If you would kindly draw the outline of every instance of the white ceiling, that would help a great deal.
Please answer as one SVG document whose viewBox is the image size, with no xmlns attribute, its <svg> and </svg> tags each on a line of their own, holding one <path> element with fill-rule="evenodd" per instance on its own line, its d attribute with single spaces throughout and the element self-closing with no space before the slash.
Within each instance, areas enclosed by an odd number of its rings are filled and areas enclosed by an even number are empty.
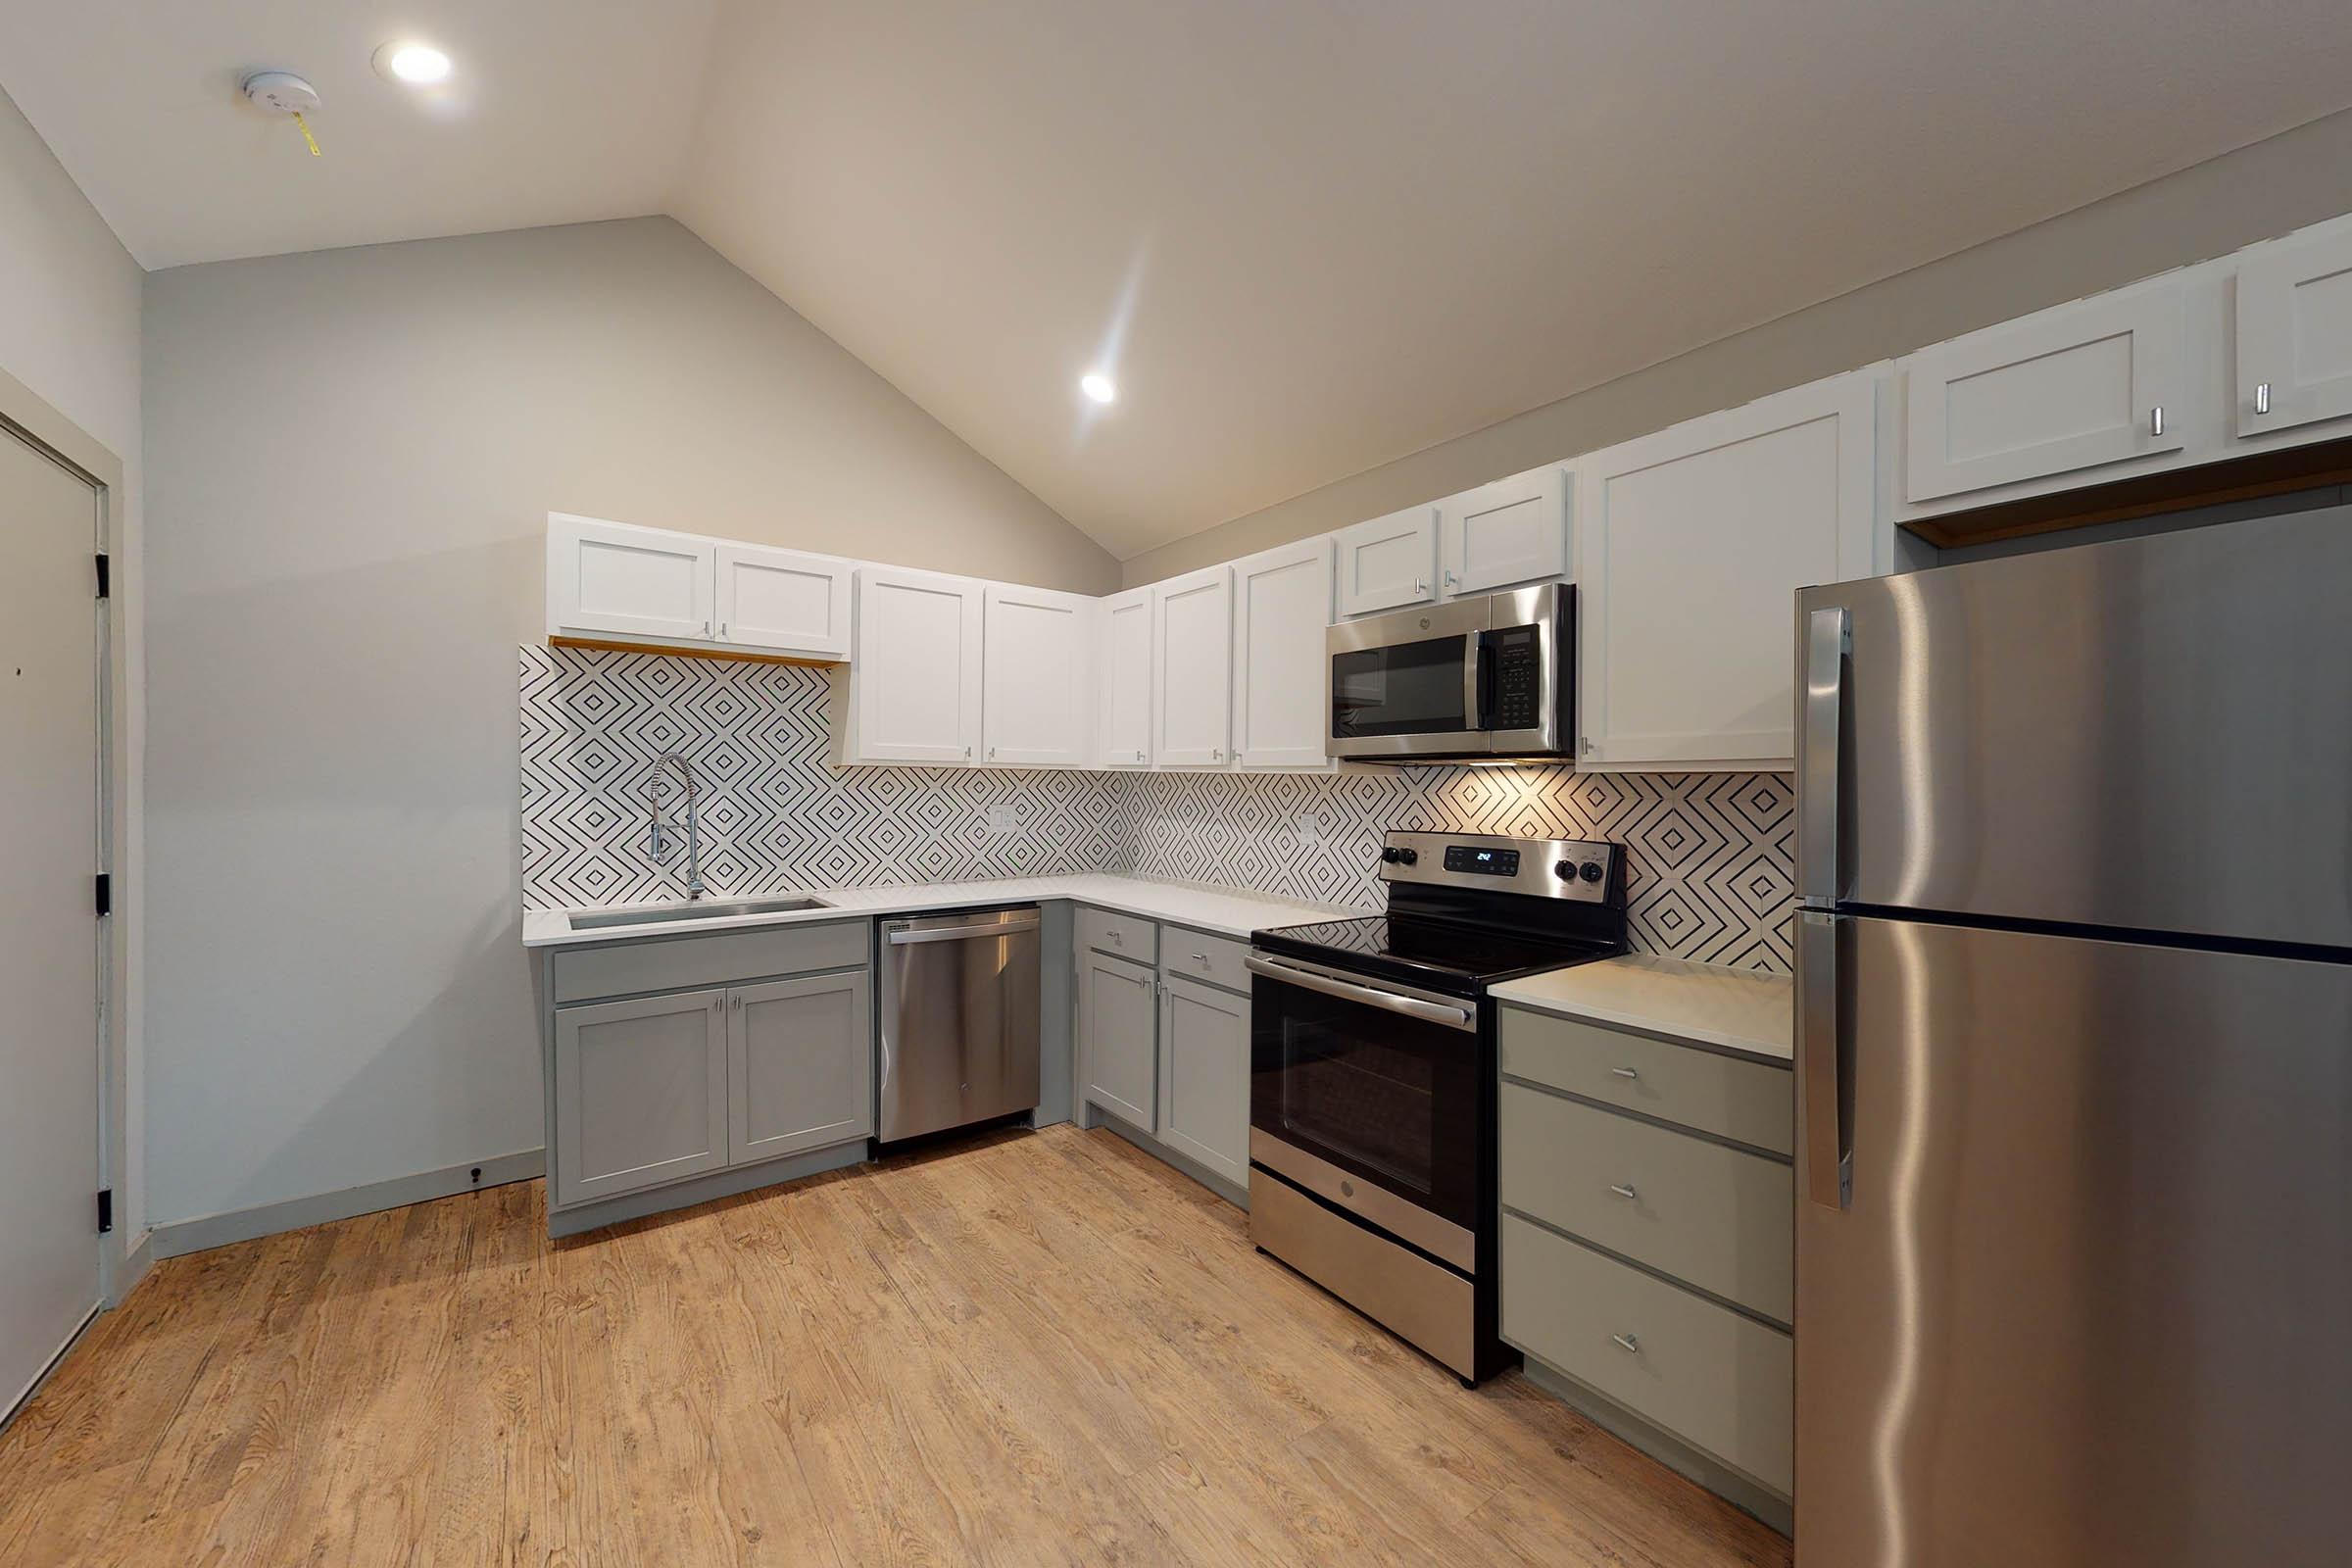
<svg viewBox="0 0 2352 1568">
<path fill-rule="evenodd" d="M 2352 105 L 2352 11 L 2337 0 L 2270 0 L 2254 14 L 2198 0 L 1723 0 L 1633 5 L 1620 0 L 513 0 L 386 6 L 326 0 L 3 0 L 0 80 L 145 266 L 668 210 L 1121 558 L 1486 424 L 1824 298 Z M 308 74 L 324 94 L 318 161 L 234 94 L 243 71 L 272 64 Z M 451 50 L 462 83 L 436 111 L 368 71 L 374 44 L 413 31 Z M 1116 371 L 1120 404 L 1090 418 L 1075 378 L 1098 361 Z"/>
</svg>

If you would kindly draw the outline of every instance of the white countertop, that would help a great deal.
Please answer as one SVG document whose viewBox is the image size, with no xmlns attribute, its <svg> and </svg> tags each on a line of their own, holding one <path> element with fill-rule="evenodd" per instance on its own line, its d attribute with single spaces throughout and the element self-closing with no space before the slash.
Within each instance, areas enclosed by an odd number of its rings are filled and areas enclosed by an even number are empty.
<svg viewBox="0 0 2352 1568">
<path fill-rule="evenodd" d="M 1786 1062 L 1791 1060 L 1791 981 L 1788 977 L 1642 955 L 1632 956 L 1546 972 L 1493 986 L 1490 994 L 1503 1003 L 1601 1024 L 1634 1028 Z"/>
<path fill-rule="evenodd" d="M 791 891 L 822 901 L 824 906 L 803 910 L 571 930 L 568 917 L 575 912 L 610 912 L 628 905 L 594 910 L 529 909 L 522 915 L 525 948 L 582 945 L 662 935 L 680 936 L 757 927 L 1022 902 L 1068 900 L 1236 938 L 1260 928 L 1324 920 L 1363 912 L 1338 906 L 1299 903 L 1235 889 L 1121 874 L 1090 873 L 983 881 Z M 639 906 L 663 909 L 674 905 Z"/>
</svg>

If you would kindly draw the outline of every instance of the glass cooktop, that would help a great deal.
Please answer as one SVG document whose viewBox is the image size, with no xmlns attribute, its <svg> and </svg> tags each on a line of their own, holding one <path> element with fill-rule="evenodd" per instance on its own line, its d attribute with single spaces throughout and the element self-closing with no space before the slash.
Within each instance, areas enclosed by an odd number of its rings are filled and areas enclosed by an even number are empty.
<svg viewBox="0 0 2352 1568">
<path fill-rule="evenodd" d="M 1493 983 L 1527 974 L 1613 956 L 1626 951 L 1622 945 L 1567 937 L 1532 937 L 1462 922 L 1392 915 L 1366 916 L 1253 932 L 1252 943 L 1268 951 L 1452 993 L 1474 994 Z"/>
</svg>

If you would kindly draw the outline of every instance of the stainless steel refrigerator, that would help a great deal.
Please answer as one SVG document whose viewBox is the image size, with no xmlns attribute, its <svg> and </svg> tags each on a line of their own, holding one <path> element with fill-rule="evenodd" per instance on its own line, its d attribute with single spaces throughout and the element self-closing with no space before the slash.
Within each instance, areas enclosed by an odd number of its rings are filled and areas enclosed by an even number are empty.
<svg viewBox="0 0 2352 1568">
<path fill-rule="evenodd" d="M 2339 508 L 1808 590 L 1799 598 L 1798 1095 L 1796 1556 L 1800 1568 L 2287 1568 L 2352 1562 L 2352 508 Z"/>
</svg>

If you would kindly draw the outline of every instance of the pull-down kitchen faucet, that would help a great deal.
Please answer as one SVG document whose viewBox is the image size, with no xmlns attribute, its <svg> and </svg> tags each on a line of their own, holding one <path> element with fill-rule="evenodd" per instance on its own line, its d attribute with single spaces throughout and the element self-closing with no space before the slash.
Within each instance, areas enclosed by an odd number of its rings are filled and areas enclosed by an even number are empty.
<svg viewBox="0 0 2352 1568">
<path fill-rule="evenodd" d="M 700 788 L 689 762 L 681 753 L 669 753 L 656 760 L 645 786 L 650 802 L 651 824 L 650 851 L 657 863 L 665 860 L 670 852 L 664 829 L 675 830 L 675 820 L 665 823 L 662 814 L 664 773 L 674 770 L 682 781 L 686 809 L 685 828 L 688 848 L 687 894 L 689 900 L 701 898 L 706 891 L 699 871 L 699 819 L 697 802 Z"/>
</svg>

